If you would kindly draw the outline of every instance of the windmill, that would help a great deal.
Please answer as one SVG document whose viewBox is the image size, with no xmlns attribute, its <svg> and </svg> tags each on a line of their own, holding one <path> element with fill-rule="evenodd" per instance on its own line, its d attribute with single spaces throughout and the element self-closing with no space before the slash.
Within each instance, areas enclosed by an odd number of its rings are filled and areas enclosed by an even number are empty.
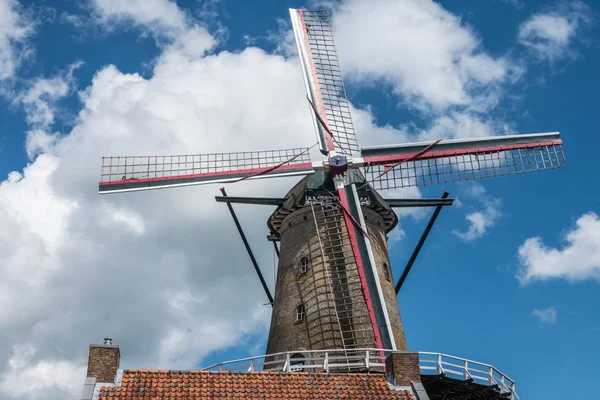
<svg viewBox="0 0 600 400">
<path fill-rule="evenodd" d="M 237 199 L 241 202 L 279 206 L 269 220 L 270 235 L 282 245 L 274 300 L 260 277 L 274 309 L 268 348 L 272 352 L 337 348 L 347 350 L 367 348 L 405 350 L 406 346 L 389 266 L 385 235 L 398 221 L 388 202 L 379 195 L 378 190 L 384 190 L 498 176 L 565 167 L 566 163 L 559 132 L 433 141 L 369 147 L 360 147 L 356 136 L 334 43 L 329 12 L 289 9 L 311 115 L 322 159 L 311 160 L 308 148 L 211 154 L 103 157 L 99 193 L 105 194 L 215 183 L 231 183 L 244 180 L 299 176 L 305 177 L 284 197 L 279 199 Z M 448 205 L 442 200 L 435 202 L 422 201 L 423 205 Z M 235 200 L 225 199 L 229 206 Z M 404 206 L 417 202 L 405 201 Z"/>
</svg>

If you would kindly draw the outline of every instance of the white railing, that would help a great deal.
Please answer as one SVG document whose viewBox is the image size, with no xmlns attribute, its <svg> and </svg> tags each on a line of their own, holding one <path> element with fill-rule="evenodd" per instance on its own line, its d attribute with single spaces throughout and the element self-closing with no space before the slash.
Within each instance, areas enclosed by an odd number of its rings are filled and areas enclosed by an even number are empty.
<svg viewBox="0 0 600 400">
<path fill-rule="evenodd" d="M 435 374 L 443 374 L 451 378 L 466 380 L 472 380 L 476 383 L 492 386 L 497 385 L 502 393 L 511 393 L 510 399 L 515 400 L 520 400 L 519 396 L 515 393 L 515 381 L 492 365 L 461 358 L 440 353 L 426 352 L 419 352 L 419 361 L 421 374 L 426 374 L 435 371 Z"/>
<path fill-rule="evenodd" d="M 260 371 L 303 372 L 336 371 L 357 371 L 384 372 L 385 358 L 394 351 L 390 350 L 372 349 L 356 349 L 350 350 L 336 349 L 334 350 L 306 350 L 294 352 L 284 352 L 246 358 L 219 363 L 204 368 L 201 370 L 214 371 L 247 372 Z M 511 393 L 510 400 L 521 400 L 515 391 L 515 381 L 491 365 L 448 355 L 440 353 L 426 352 L 419 352 L 419 367 L 422 375 L 435 374 L 461 380 L 471 380 L 475 383 L 490 386 L 497 386 L 502 393 Z M 301 354 L 303 358 L 295 358 L 296 354 Z"/>
<path fill-rule="evenodd" d="M 203 368 L 202 370 L 216 371 L 249 372 L 258 370 L 290 372 L 303 371 L 325 371 L 345 369 L 350 370 L 363 369 L 369 371 L 378 371 L 383 372 L 385 365 L 385 355 L 392 351 L 373 349 L 354 349 L 350 350 L 336 349 L 334 350 L 305 350 L 294 352 L 285 352 L 246 358 L 219 363 Z M 293 358 L 297 354 L 301 354 L 304 358 Z"/>
</svg>

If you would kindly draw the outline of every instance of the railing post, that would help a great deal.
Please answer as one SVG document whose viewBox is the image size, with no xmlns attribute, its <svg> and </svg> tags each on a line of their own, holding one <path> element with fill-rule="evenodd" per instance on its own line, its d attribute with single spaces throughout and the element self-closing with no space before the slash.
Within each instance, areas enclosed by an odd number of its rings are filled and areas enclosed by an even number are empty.
<svg viewBox="0 0 600 400">
<path fill-rule="evenodd" d="M 489 376 L 488 381 L 489 379 L 489 385 L 491 386 L 493 383 L 493 369 L 491 366 L 489 369 Z"/>
<path fill-rule="evenodd" d="M 365 366 L 368 371 L 370 369 L 369 350 L 366 350 L 365 359 Z"/>
<path fill-rule="evenodd" d="M 468 379 L 468 375 L 471 375 L 468 372 L 468 362 L 466 359 L 464 362 L 464 379 L 466 380 Z"/>
<path fill-rule="evenodd" d="M 248 371 L 249 372 L 253 372 L 254 370 L 254 359 L 251 359 L 250 361 L 250 365 Z"/>
<path fill-rule="evenodd" d="M 284 367 L 284 372 L 289 372 L 290 368 L 291 370 L 290 366 L 291 362 L 290 353 L 288 353 L 290 352 L 286 353 L 286 361 Z"/>
<path fill-rule="evenodd" d="M 328 353 L 326 350 L 324 357 L 324 368 L 325 372 L 329 373 L 328 357 Z"/>
<path fill-rule="evenodd" d="M 438 354 L 437 358 L 438 368 L 438 374 L 442 374 L 444 373 L 442 365 L 442 358 L 441 354 Z"/>
</svg>

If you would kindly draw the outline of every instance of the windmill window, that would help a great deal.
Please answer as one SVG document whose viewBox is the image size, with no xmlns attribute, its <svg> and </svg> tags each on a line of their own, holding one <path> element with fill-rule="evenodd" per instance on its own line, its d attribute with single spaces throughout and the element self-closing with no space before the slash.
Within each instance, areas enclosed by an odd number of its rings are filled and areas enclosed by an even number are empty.
<svg viewBox="0 0 600 400">
<path fill-rule="evenodd" d="M 296 321 L 299 322 L 303 322 L 305 317 L 305 308 L 303 304 L 300 305 L 296 307 Z"/>
<path fill-rule="evenodd" d="M 307 257 L 303 257 L 301 260 L 300 265 L 300 273 L 303 274 L 307 273 L 309 266 L 309 261 Z"/>
<path fill-rule="evenodd" d="M 384 274 L 387 281 L 389 281 L 391 280 L 390 271 L 388 265 L 385 263 L 383 263 Z"/>
</svg>

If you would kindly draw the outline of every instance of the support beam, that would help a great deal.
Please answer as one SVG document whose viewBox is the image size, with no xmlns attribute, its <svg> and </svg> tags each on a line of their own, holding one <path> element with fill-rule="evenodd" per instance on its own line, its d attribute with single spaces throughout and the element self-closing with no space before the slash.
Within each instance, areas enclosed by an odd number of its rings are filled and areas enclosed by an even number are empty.
<svg viewBox="0 0 600 400">
<path fill-rule="evenodd" d="M 434 211 L 424 231 L 403 272 L 400 278 L 395 287 L 396 295 L 398 293 L 407 277 L 407 276 L 419 253 L 438 216 L 443 206 L 444 205 L 438 205 Z M 449 193 L 445 191 L 444 192 L 441 199 L 447 199 Z"/>
<path fill-rule="evenodd" d="M 280 237 L 276 236 L 277 235 L 269 234 L 271 235 L 267 235 L 267 240 L 273 242 L 278 242 L 280 241 Z"/>
<path fill-rule="evenodd" d="M 266 205 L 279 206 L 283 205 L 285 198 L 267 198 L 259 197 L 255 198 L 249 197 L 237 197 L 219 196 L 215 196 L 215 200 L 218 202 L 233 203 L 247 204 L 262 205 Z"/>
<path fill-rule="evenodd" d="M 385 199 L 383 200 L 392 207 L 397 208 L 423 207 L 452 206 L 454 199 Z M 215 196 L 215 200 L 218 202 L 229 203 L 250 204 L 257 205 L 282 206 L 284 204 L 285 198 L 249 197 L 239 197 L 219 196 Z"/>
<path fill-rule="evenodd" d="M 255 258 L 240 224 L 231 204 L 232 203 L 227 202 L 227 205 L 236 226 L 241 237 L 245 247 L 251 259 L 253 265 L 262 285 L 265 292 L 267 296 L 271 306 L 273 306 L 274 300 L 270 292 Z M 219 190 L 223 193 L 223 197 L 227 197 L 224 187 Z"/>
<path fill-rule="evenodd" d="M 384 201 L 394 208 L 422 207 L 452 206 L 454 199 L 448 198 L 443 198 L 439 199 L 384 199 Z"/>
</svg>

